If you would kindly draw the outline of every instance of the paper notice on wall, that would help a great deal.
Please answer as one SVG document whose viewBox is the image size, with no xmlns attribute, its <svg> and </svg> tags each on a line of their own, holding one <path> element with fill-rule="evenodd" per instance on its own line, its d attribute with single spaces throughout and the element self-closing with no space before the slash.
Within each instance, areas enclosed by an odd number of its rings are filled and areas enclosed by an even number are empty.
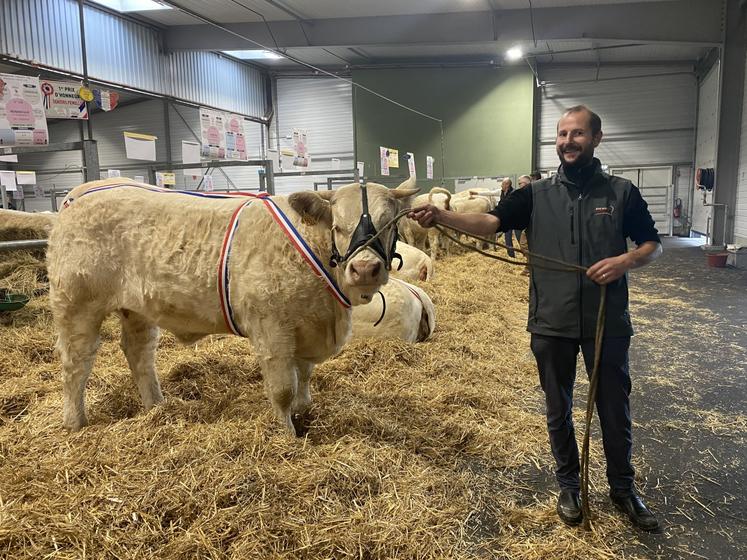
<svg viewBox="0 0 747 560">
<path fill-rule="evenodd" d="M 20 185 L 36 185 L 36 173 L 33 171 L 16 171 L 16 183 Z"/>
<path fill-rule="evenodd" d="M 185 164 L 201 163 L 201 158 L 200 153 L 201 149 L 200 144 L 196 142 L 186 141 L 182 141 L 182 162 Z"/>
<path fill-rule="evenodd" d="M 200 108 L 201 150 L 201 155 L 209 159 L 247 160 L 248 154 L 246 136 L 246 127 L 247 119 L 240 115 L 204 108 Z"/>
<path fill-rule="evenodd" d="M 408 167 L 409 175 L 411 178 L 416 179 L 416 170 L 414 154 L 410 152 L 407 152 Z"/>
<path fill-rule="evenodd" d="M 117 169 L 109 169 L 107 172 L 107 178 L 117 178 L 121 177 L 121 171 Z"/>
<path fill-rule="evenodd" d="M 390 168 L 399 168 L 399 157 L 398 150 L 391 148 L 387 148 L 388 152 L 388 164 Z"/>
<path fill-rule="evenodd" d="M 0 171 L 0 185 L 5 186 L 7 191 L 15 191 L 17 187 L 16 186 L 16 175 L 15 171 Z"/>
<path fill-rule="evenodd" d="M 360 179 L 364 177 L 365 163 L 363 162 L 357 162 L 357 166 L 359 178 Z"/>
<path fill-rule="evenodd" d="M 214 179 L 212 175 L 205 175 L 203 178 L 203 187 L 204 191 L 208 192 L 212 192 L 214 189 Z"/>
<path fill-rule="evenodd" d="M 0 155 L 0 162 L 17 163 L 18 161 L 18 156 L 16 155 Z"/>
<path fill-rule="evenodd" d="M 176 184 L 175 175 L 173 172 L 156 172 L 156 182 L 157 186 L 162 188 L 175 185 Z"/>
<path fill-rule="evenodd" d="M 49 141 L 46 119 L 38 77 L 23 76 L 15 74 L 0 74 L 0 146 L 34 146 L 47 145 Z"/>
<path fill-rule="evenodd" d="M 426 156 L 426 178 L 429 179 L 433 179 L 433 172 L 434 158 L 431 156 Z"/>
<path fill-rule="evenodd" d="M 389 150 L 385 147 L 380 147 L 380 167 L 382 176 L 389 176 Z"/>
<path fill-rule="evenodd" d="M 47 118 L 69 119 L 88 120 L 88 111 L 86 102 L 80 98 L 79 93 L 82 84 L 77 82 L 69 82 L 46 80 L 42 80 L 40 85 L 43 96 L 43 101 Z"/>
<path fill-rule="evenodd" d="M 136 175 L 133 178 L 134 182 L 145 183 L 145 179 L 144 176 L 140 176 Z"/>
<path fill-rule="evenodd" d="M 294 129 L 292 135 L 293 145 L 293 149 L 297 157 L 305 157 L 308 153 L 308 135 L 307 130 L 298 129 Z"/>
<path fill-rule="evenodd" d="M 152 161 L 156 161 L 156 136 L 125 131 L 124 134 L 126 157 L 129 159 Z"/>
</svg>

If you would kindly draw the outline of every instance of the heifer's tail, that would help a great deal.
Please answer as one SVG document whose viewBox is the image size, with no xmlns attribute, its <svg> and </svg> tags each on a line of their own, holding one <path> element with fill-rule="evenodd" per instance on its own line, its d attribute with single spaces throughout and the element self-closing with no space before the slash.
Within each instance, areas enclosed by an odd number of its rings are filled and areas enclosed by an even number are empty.
<svg viewBox="0 0 747 560">
<path fill-rule="evenodd" d="M 0 241 L 22 240 L 33 239 L 44 239 L 48 238 L 51 231 L 57 221 L 57 214 L 47 213 L 33 213 L 0 209 Z"/>
</svg>

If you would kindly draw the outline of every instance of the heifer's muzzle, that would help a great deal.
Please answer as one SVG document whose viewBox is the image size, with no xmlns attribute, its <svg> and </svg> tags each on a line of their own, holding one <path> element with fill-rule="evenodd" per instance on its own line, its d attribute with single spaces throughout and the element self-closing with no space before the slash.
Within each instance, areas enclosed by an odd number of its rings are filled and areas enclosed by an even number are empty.
<svg viewBox="0 0 747 560">
<path fill-rule="evenodd" d="M 387 270 L 391 270 L 391 265 L 394 258 L 399 259 L 398 271 L 403 265 L 401 254 L 396 253 L 396 245 L 398 238 L 398 232 L 396 223 L 392 225 L 392 241 L 388 252 L 385 250 L 380 238 L 369 241 L 377 235 L 377 231 L 372 221 L 368 208 L 367 189 L 365 185 L 361 185 L 362 203 L 362 214 L 353 234 L 347 251 L 344 256 L 341 256 L 336 246 L 334 238 L 334 232 L 332 232 L 332 255 L 330 259 L 330 266 L 334 267 L 347 261 L 356 250 L 365 245 L 376 253 L 385 264 Z"/>
</svg>

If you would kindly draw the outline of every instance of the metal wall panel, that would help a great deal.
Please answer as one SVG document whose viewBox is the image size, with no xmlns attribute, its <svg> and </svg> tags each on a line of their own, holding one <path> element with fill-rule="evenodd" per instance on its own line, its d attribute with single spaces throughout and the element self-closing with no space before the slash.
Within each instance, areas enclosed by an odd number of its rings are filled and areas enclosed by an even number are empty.
<svg viewBox="0 0 747 560">
<path fill-rule="evenodd" d="M 290 148 L 293 129 L 299 128 L 308 130 L 309 152 L 312 157 L 311 170 L 326 170 L 331 168 L 331 158 L 340 158 L 340 169 L 352 169 L 356 166 L 353 160 L 354 144 L 352 100 L 352 86 L 340 80 L 329 78 L 278 78 L 277 83 L 277 124 L 281 148 Z M 313 189 L 313 182 L 327 180 L 324 176 L 276 178 L 276 192 L 280 194 Z"/>
<path fill-rule="evenodd" d="M 741 127 L 740 146 L 740 151 L 736 205 L 734 213 L 735 233 L 734 231 L 735 243 L 743 246 L 747 246 L 747 90 L 745 88 L 743 98 Z M 745 84 L 747 84 L 747 71 L 745 74 Z"/>
<path fill-rule="evenodd" d="M 257 69 L 211 52 L 192 51 L 194 52 L 174 52 L 169 55 L 169 65 L 171 73 L 172 95 L 182 99 L 262 119 L 266 115 L 265 75 Z"/>
<path fill-rule="evenodd" d="M 674 67 L 602 67 L 597 75 L 597 67 L 560 67 L 544 66 L 539 69 L 540 79 L 549 83 L 540 92 L 538 167 L 548 170 L 558 167 L 554 144 L 557 122 L 565 108 L 584 103 L 601 116 L 605 136 L 595 154 L 608 166 L 631 167 L 692 161 L 694 140 L 696 85 L 690 66 Z"/>
<path fill-rule="evenodd" d="M 696 148 L 695 157 L 695 168 L 716 168 L 716 162 L 718 131 L 719 109 L 720 63 L 717 62 L 702 81 L 699 86 Z M 712 207 L 704 206 L 704 202 L 709 204 L 713 202 L 713 195 L 700 190 L 694 191 L 692 213 L 692 228 L 696 233 L 707 234 L 709 219 L 712 215 Z"/>
<path fill-rule="evenodd" d="M 78 4 L 73 0 L 2 0 L 0 4 L 0 52 L 25 61 L 36 61 L 52 67 L 78 73 L 82 73 L 82 61 L 80 47 L 80 36 L 78 14 Z"/>
<path fill-rule="evenodd" d="M 165 57 L 161 54 L 159 33 L 155 30 L 92 7 L 87 6 L 84 12 L 89 75 L 94 78 L 138 88 L 146 91 L 169 94 L 169 87 L 165 79 Z"/>
<path fill-rule="evenodd" d="M 200 128 L 199 113 L 197 108 L 172 104 L 169 111 L 172 146 L 172 155 L 174 163 L 182 163 L 182 141 L 199 141 Z M 220 169 L 216 168 L 205 172 L 212 175 L 215 189 L 226 189 L 259 190 L 259 167 L 246 167 L 229 167 Z M 245 128 L 247 147 L 250 159 L 262 159 L 261 140 L 261 124 L 245 122 Z M 200 179 L 193 179 L 191 174 L 186 174 L 182 171 L 176 171 L 177 188 L 193 190 L 199 185 Z"/>
</svg>

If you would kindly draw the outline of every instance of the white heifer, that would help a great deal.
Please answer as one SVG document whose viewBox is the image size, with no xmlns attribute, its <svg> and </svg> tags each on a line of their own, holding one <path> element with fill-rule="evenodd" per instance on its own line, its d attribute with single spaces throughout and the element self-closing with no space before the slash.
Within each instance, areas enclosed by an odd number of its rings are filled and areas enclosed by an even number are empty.
<svg viewBox="0 0 747 560">
<path fill-rule="evenodd" d="M 431 299 L 421 288 L 400 280 L 390 278 L 389 282 L 380 288 L 386 303 L 386 309 L 382 319 L 383 302 L 381 297 L 375 295 L 371 303 L 353 308 L 353 338 L 359 338 L 371 337 L 378 338 L 393 338 L 411 342 L 421 342 L 429 338 L 435 328 L 435 307 Z"/>
<path fill-rule="evenodd" d="M 424 251 L 426 250 L 426 240 L 430 250 L 431 259 L 435 262 L 437 258 L 438 247 L 443 243 L 448 256 L 449 253 L 449 243 L 447 238 L 442 239 L 439 231 L 435 228 L 423 228 L 415 221 L 408 218 L 403 218 L 400 222 L 400 230 L 406 242 L 415 247 Z M 441 209 L 451 210 L 450 202 L 452 195 L 448 190 L 438 187 L 433 187 L 428 193 L 417 196 L 412 202 L 412 207 L 417 207 L 427 204 L 431 204 Z"/>
<path fill-rule="evenodd" d="M 399 271 L 394 264 L 390 273 L 397 278 L 407 281 L 428 281 L 432 279 L 434 272 L 434 267 L 432 259 L 425 253 L 419 249 L 399 240 L 396 245 L 396 252 L 402 256 L 402 267 Z"/>
<path fill-rule="evenodd" d="M 193 342 L 210 333 L 228 333 L 235 329 L 250 339 L 261 366 L 267 392 L 277 417 L 290 434 L 295 434 L 293 416 L 303 414 L 310 406 L 309 379 L 314 365 L 339 352 L 351 333 L 351 312 L 329 293 L 327 283 L 314 274 L 261 200 L 256 200 L 241 213 L 232 242 L 227 270 L 230 283 L 224 290 L 233 312 L 228 314 L 219 289 L 219 266 L 228 225 L 246 198 L 200 198 L 119 179 L 88 183 L 71 190 L 49 239 L 48 260 L 50 303 L 58 333 L 57 347 L 62 359 L 65 427 L 75 430 L 86 424 L 84 389 L 94 361 L 102 320 L 115 311 L 122 321 L 122 347 L 147 410 L 163 399 L 155 368 L 158 327 L 172 331 L 182 342 Z M 332 256 L 332 239 L 344 255 L 362 212 L 361 188 L 355 183 L 333 191 L 296 193 L 272 198 L 325 266 Z M 366 304 L 389 277 L 383 261 L 368 248 L 330 273 L 352 305 Z M 398 212 L 399 200 L 418 192 L 404 184 L 395 191 L 371 182 L 367 186 L 370 215 L 378 231 Z M 391 230 L 384 235 L 384 246 L 391 242 Z"/>
</svg>

